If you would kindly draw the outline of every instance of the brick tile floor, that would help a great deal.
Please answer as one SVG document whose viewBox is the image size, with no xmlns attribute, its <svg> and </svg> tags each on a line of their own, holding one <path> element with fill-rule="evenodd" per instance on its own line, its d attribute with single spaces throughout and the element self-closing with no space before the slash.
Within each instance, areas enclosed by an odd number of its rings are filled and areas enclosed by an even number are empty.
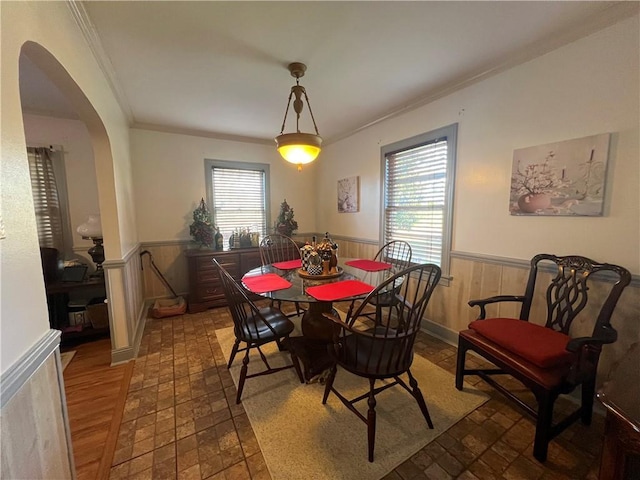
<svg viewBox="0 0 640 480">
<path fill-rule="evenodd" d="M 235 387 L 214 331 L 233 325 L 226 307 L 199 313 L 159 320 L 148 319 L 129 389 L 110 474 L 110 479 L 154 479 L 269 480 L 270 476 L 255 436 L 242 405 L 235 405 Z M 590 427 L 575 424 L 550 443 L 548 460 L 543 466 L 532 457 L 534 425 L 521 411 L 477 378 L 467 377 L 468 381 L 490 394 L 490 400 L 461 420 L 450 429 L 387 475 L 384 480 L 448 479 L 473 480 L 505 479 L 510 480 L 597 479 L 605 419 L 596 414 Z M 415 352 L 454 374 L 456 348 L 421 332 L 415 346 Z M 566 411 L 573 406 L 566 400 L 559 402 L 560 411 Z M 471 358 L 468 362 L 480 366 L 482 361 Z M 509 387 L 518 388 L 518 383 L 511 379 Z M 524 398 L 529 393 L 520 385 Z"/>
</svg>

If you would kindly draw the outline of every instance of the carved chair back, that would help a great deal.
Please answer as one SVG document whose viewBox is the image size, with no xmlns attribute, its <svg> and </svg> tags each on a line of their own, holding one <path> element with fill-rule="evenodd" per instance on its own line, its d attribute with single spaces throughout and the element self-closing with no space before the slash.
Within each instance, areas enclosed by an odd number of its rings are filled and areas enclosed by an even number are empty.
<svg viewBox="0 0 640 480">
<path fill-rule="evenodd" d="M 550 262 L 554 264 L 555 275 L 548 286 L 545 293 L 546 305 L 546 327 L 568 334 L 573 321 L 589 302 L 589 281 L 595 273 L 609 272 L 615 281 L 610 289 L 601 307 L 595 323 L 592 336 L 601 337 L 611 337 L 611 341 L 615 341 L 617 333 L 610 323 L 611 316 L 618 300 L 623 290 L 631 281 L 630 273 L 625 269 L 616 265 L 596 263 L 588 258 L 580 256 L 556 256 L 548 254 L 539 254 L 532 258 L 530 273 L 520 314 L 521 319 L 528 321 L 533 300 L 537 274 L 544 262 Z M 606 279 L 605 275 L 600 275 L 601 279 Z"/>
</svg>

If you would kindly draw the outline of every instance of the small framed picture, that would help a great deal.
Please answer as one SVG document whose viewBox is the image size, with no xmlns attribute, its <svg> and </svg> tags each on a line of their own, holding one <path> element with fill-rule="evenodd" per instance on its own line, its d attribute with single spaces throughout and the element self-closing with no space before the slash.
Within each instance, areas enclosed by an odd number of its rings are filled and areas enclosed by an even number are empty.
<svg viewBox="0 0 640 480">
<path fill-rule="evenodd" d="M 338 213 L 353 213 L 359 211 L 359 176 L 353 176 L 338 180 L 337 186 L 337 191 Z"/>
</svg>

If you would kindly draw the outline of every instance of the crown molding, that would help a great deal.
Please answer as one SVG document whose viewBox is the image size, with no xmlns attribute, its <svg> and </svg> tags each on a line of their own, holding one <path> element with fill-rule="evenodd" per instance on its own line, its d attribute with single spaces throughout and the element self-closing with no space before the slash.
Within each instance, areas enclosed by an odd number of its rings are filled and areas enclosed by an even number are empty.
<svg viewBox="0 0 640 480">
<path fill-rule="evenodd" d="M 152 124 L 138 122 L 134 122 L 130 128 L 184 135 L 202 137 L 222 140 L 273 146 L 275 152 L 275 144 L 273 139 L 268 139 L 238 135 L 226 134 L 209 131 L 176 127 L 172 126 Z"/>
<path fill-rule="evenodd" d="M 425 95 L 417 98 L 404 105 L 391 110 L 363 125 L 327 139 L 323 142 L 326 146 L 346 138 L 384 121 L 416 109 L 486 79 L 534 59 L 568 44 L 593 34 L 601 30 L 640 13 L 640 2 L 634 1 L 619 1 L 606 9 L 579 22 L 557 35 L 531 44 L 521 52 L 503 58 L 487 69 L 459 77 L 433 89 Z"/>
<path fill-rule="evenodd" d="M 82 1 L 76 0 L 67 0 L 67 4 L 74 20 L 80 29 L 92 53 L 105 77 L 110 88 L 127 119 L 129 124 L 133 123 L 134 119 L 132 110 L 126 94 L 119 81 L 115 70 L 108 56 L 105 51 L 98 33 L 87 12 Z"/>
</svg>

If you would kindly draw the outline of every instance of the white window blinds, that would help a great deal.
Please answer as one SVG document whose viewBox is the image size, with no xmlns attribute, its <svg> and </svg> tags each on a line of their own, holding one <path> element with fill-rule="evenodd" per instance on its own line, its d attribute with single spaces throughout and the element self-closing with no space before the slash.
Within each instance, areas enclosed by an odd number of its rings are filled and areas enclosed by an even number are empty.
<svg viewBox="0 0 640 480">
<path fill-rule="evenodd" d="M 211 174 L 212 185 L 213 221 L 226 239 L 237 229 L 248 229 L 259 232 L 263 235 L 267 234 L 266 189 L 266 175 L 264 169 L 246 169 L 212 166 Z"/>
<path fill-rule="evenodd" d="M 57 183 L 55 178 L 53 161 L 47 148 L 32 148 L 27 148 L 32 190 L 40 247 L 55 248 L 64 253 L 63 218 Z"/>
<path fill-rule="evenodd" d="M 453 174 L 455 151 L 456 125 L 445 128 L 391 145 L 383 147 L 383 243 L 395 240 L 404 240 L 412 245 L 412 263 L 434 263 L 442 267 L 443 273 L 448 274 L 453 191 Z"/>
</svg>

